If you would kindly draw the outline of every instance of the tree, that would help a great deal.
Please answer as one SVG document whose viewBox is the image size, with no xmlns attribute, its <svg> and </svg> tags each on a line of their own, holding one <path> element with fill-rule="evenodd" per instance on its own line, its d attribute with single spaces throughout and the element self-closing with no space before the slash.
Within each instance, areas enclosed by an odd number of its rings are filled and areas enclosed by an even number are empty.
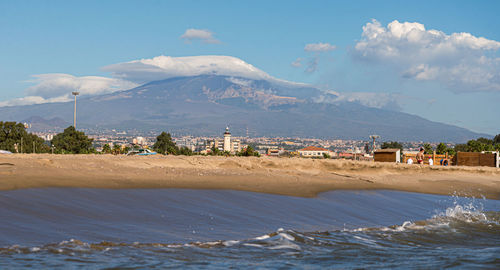
<svg viewBox="0 0 500 270">
<path fill-rule="evenodd" d="M 494 144 L 493 140 L 488 139 L 483 137 L 479 137 L 481 138 L 476 139 L 476 141 L 482 144 L 490 145 L 494 145 Z"/>
<path fill-rule="evenodd" d="M 500 144 L 500 134 L 499 134 L 495 136 L 493 140 L 493 143 L 496 145 Z"/>
<path fill-rule="evenodd" d="M 364 149 L 365 153 L 369 154 L 370 152 L 370 148 L 369 143 L 365 143 Z"/>
<path fill-rule="evenodd" d="M 117 144 L 114 144 L 113 147 L 113 151 L 112 151 L 114 155 L 122 154 L 121 153 L 121 146 Z"/>
<path fill-rule="evenodd" d="M 259 152 L 255 151 L 252 146 L 248 145 L 247 147 L 243 149 L 239 154 L 238 152 L 238 156 L 260 156 Z"/>
<path fill-rule="evenodd" d="M 170 133 L 162 132 L 158 137 L 157 135 L 157 140 L 153 146 L 153 149 L 157 152 L 161 154 L 172 154 L 177 155 L 177 154 L 179 150 L 175 143 L 173 141 L 171 137 Z"/>
<path fill-rule="evenodd" d="M 441 144 L 440 142 L 436 148 L 436 153 L 440 155 L 442 155 L 446 153 L 447 151 L 448 153 L 448 148 L 445 144 L 441 142 Z"/>
<path fill-rule="evenodd" d="M 481 142 L 478 138 L 478 140 L 471 140 L 467 142 L 468 148 L 469 146 L 469 151 L 473 152 L 490 151 L 494 151 L 495 147 L 493 145 L 493 141 L 491 140 L 487 140 L 492 143 L 490 144 L 486 144 L 484 140 L 481 140 Z M 481 138 L 479 139 L 483 139 L 485 138 Z"/>
<path fill-rule="evenodd" d="M 494 151 L 500 149 L 500 144 L 495 144 L 496 137 L 492 140 L 482 137 L 475 140 L 470 140 L 465 144 L 457 144 L 455 147 L 455 151 L 458 152 L 475 152 L 490 151 Z"/>
<path fill-rule="evenodd" d="M 432 154 L 434 150 L 433 150 L 432 146 L 428 143 L 426 143 L 423 145 L 424 151 L 424 153 L 427 154 Z"/>
<path fill-rule="evenodd" d="M 0 121 L 0 150 L 7 150 L 13 152 L 32 153 L 46 153 L 50 151 L 50 147 L 47 145 L 43 139 L 34 134 L 27 132 L 23 124 L 14 122 L 4 122 Z"/>
<path fill-rule="evenodd" d="M 396 149 L 400 149 L 400 155 L 402 158 L 403 154 L 403 145 L 401 143 L 394 141 L 390 141 L 392 142 L 383 142 L 381 146 L 381 149 L 389 149 L 387 148 Z"/>
<path fill-rule="evenodd" d="M 178 152 L 178 154 L 183 155 L 189 156 L 193 155 L 193 151 L 185 146 L 184 146 L 180 148 Z"/>
<path fill-rule="evenodd" d="M 331 157 L 329 154 L 325 153 L 323 153 L 323 158 L 326 159 L 330 159 Z"/>
<path fill-rule="evenodd" d="M 93 139 L 87 137 L 84 132 L 78 131 L 72 126 L 70 126 L 61 133 L 55 135 L 52 141 L 52 145 L 55 147 L 56 153 L 75 154 L 84 154 L 93 153 L 96 151 L 92 146 Z"/>
<path fill-rule="evenodd" d="M 106 144 L 103 146 L 102 153 L 106 153 L 107 154 L 111 153 L 111 148 L 109 144 Z"/>
<path fill-rule="evenodd" d="M 469 152 L 469 148 L 467 144 L 456 144 L 454 148 L 455 152 Z"/>
<path fill-rule="evenodd" d="M 210 150 L 211 150 L 210 154 L 215 156 L 220 155 L 221 155 L 221 151 L 214 145 Z"/>
<path fill-rule="evenodd" d="M 390 148 L 395 149 L 400 149 L 401 154 L 403 151 L 403 145 L 401 143 L 394 141 L 390 141 L 392 142 L 383 142 L 381 146 L 381 149 L 386 149 Z"/>
</svg>

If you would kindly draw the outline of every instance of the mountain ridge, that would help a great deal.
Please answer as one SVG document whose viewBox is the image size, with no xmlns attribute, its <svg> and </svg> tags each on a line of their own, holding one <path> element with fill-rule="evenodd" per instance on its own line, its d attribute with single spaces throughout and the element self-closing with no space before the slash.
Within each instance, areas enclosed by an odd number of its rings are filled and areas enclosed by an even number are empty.
<svg viewBox="0 0 500 270">
<path fill-rule="evenodd" d="M 96 96 L 78 98 L 78 126 L 85 128 L 110 128 L 155 131 L 167 130 L 174 133 L 183 134 L 215 136 L 227 125 L 231 125 L 233 133 L 243 135 L 248 128 L 253 136 L 305 137 L 352 139 L 365 139 L 371 134 L 380 134 L 383 140 L 414 141 L 440 141 L 463 142 L 487 134 L 479 134 L 460 127 L 434 122 L 411 114 L 368 107 L 353 102 L 327 103 L 314 102 L 315 98 L 326 93 L 316 88 L 303 85 L 284 85 L 266 80 L 254 80 L 242 77 L 215 75 L 201 75 L 197 76 L 178 77 L 150 82 L 132 89 Z M 73 102 L 65 102 L 0 108 L 0 114 L 4 120 L 22 120 L 35 115 L 46 118 L 61 117 L 64 121 L 72 123 L 73 111 Z"/>
</svg>

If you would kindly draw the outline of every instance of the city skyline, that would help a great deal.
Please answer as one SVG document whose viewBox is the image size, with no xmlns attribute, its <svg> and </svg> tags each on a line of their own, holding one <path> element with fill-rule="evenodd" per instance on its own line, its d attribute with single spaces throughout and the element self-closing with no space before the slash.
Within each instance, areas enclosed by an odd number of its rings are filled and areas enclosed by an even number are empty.
<svg viewBox="0 0 500 270">
<path fill-rule="evenodd" d="M 397 110 L 421 116 L 430 120 L 451 124 L 494 135 L 498 133 L 500 108 L 499 58 L 500 32 L 495 25 L 499 3 L 492 1 L 468 2 L 452 1 L 408 3 L 386 1 L 382 4 L 366 1 L 350 3 L 319 1 L 310 3 L 290 2 L 254 2 L 250 3 L 214 2 L 147 2 L 121 1 L 69 3 L 61 1 L 18 1 L 0 3 L 0 33 L 5 39 L 0 45 L 0 80 L 0 106 L 67 100 L 73 90 L 80 90 L 82 95 L 94 95 L 128 89 L 152 79 L 160 79 L 156 71 L 140 72 L 126 65 L 132 61 L 160 64 L 162 57 L 177 59 L 188 56 L 213 55 L 225 55 L 239 58 L 274 78 L 295 82 L 311 84 L 321 89 L 333 91 L 343 100 L 356 101 L 368 106 Z M 168 68 L 162 76 L 170 75 Z"/>
</svg>

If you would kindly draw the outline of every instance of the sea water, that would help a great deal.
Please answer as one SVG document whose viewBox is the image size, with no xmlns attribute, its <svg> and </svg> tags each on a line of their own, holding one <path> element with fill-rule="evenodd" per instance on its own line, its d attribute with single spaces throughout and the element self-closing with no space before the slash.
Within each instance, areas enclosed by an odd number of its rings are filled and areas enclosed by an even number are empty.
<svg viewBox="0 0 500 270">
<path fill-rule="evenodd" d="M 323 193 L 313 199 L 227 190 L 140 189 L 109 190 L 103 189 L 48 188 L 7 191 L 0 191 L 0 268 L 93 269 L 118 268 L 138 269 L 191 268 L 352 268 L 500 268 L 500 201 L 388 191 L 335 191 Z"/>
</svg>

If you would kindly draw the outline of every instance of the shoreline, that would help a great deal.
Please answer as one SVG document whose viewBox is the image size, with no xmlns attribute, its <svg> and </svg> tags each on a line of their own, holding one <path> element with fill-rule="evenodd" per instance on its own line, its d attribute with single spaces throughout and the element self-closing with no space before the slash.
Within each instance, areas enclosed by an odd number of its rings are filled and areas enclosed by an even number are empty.
<svg viewBox="0 0 500 270">
<path fill-rule="evenodd" d="M 58 187 L 102 188 L 118 189 L 139 188 L 225 189 L 304 197 L 313 197 L 322 192 L 337 190 L 392 190 L 443 195 L 483 196 L 489 199 L 500 200 L 500 169 L 485 167 L 456 167 L 428 166 L 358 161 L 294 158 L 254 157 L 186 156 L 161 156 L 65 155 L 37 154 L 0 155 L 0 190 L 9 190 L 29 188 Z"/>
</svg>

